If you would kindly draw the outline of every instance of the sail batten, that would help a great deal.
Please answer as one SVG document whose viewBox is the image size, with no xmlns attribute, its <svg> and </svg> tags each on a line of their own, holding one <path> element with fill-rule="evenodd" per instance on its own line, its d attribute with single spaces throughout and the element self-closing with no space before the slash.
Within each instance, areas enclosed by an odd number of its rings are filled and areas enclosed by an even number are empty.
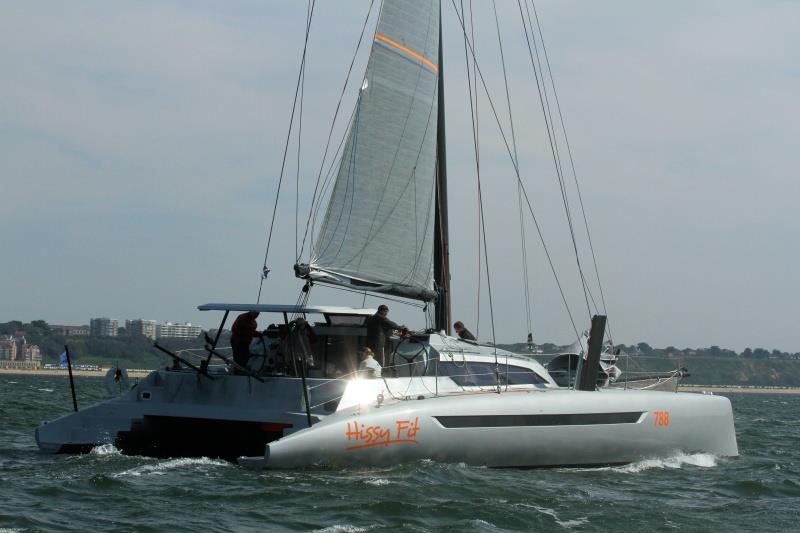
<svg viewBox="0 0 800 533">
<path fill-rule="evenodd" d="M 433 285 L 433 247 L 439 40 L 439 9 L 437 0 L 385 0 L 381 10 L 365 75 L 358 97 L 357 107 L 348 132 L 328 206 L 309 264 L 304 271 L 311 279 L 423 300 L 433 300 L 436 295 Z"/>
</svg>

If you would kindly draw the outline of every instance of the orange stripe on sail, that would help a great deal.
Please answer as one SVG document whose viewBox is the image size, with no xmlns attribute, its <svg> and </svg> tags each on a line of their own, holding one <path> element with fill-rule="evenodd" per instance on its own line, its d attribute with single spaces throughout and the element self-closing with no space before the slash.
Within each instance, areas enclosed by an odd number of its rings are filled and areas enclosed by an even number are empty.
<svg viewBox="0 0 800 533">
<path fill-rule="evenodd" d="M 405 46 L 377 32 L 375 34 L 375 39 L 393 47 L 413 58 L 418 60 L 428 66 L 438 75 L 439 70 L 437 65 L 420 54 Z"/>
</svg>

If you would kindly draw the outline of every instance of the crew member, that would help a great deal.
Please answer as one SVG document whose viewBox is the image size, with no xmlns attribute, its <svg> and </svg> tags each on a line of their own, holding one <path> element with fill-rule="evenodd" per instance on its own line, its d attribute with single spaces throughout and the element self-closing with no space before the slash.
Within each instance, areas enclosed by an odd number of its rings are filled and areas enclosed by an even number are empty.
<svg viewBox="0 0 800 533">
<path fill-rule="evenodd" d="M 240 366 L 245 367 L 251 355 L 249 349 L 250 343 L 255 336 L 260 338 L 264 335 L 257 330 L 257 323 L 256 319 L 260 313 L 256 311 L 248 311 L 237 316 L 231 328 L 231 337 L 230 341 L 233 352 L 233 359 Z"/>
<path fill-rule="evenodd" d="M 371 349 L 376 360 L 383 366 L 388 366 L 389 362 L 387 359 L 385 347 L 389 336 L 393 330 L 405 330 L 405 326 L 399 325 L 388 319 L 389 308 L 385 305 L 380 305 L 377 312 L 366 319 L 365 324 L 367 329 L 366 346 Z"/>
<path fill-rule="evenodd" d="M 374 352 L 369 348 L 365 347 L 362 351 L 362 360 L 359 365 L 358 369 L 360 375 L 369 379 L 380 378 L 382 367 L 374 358 Z"/>
<path fill-rule="evenodd" d="M 461 321 L 458 321 L 453 324 L 454 329 L 458 335 L 460 339 L 466 340 L 477 341 L 476 337 L 467 329 L 466 329 L 464 325 Z"/>
<path fill-rule="evenodd" d="M 314 363 L 313 352 L 310 345 L 316 343 L 317 338 L 313 329 L 303 317 L 297 317 L 288 324 L 284 353 L 286 353 L 304 365 L 306 375 L 308 367 L 313 367 Z"/>
</svg>

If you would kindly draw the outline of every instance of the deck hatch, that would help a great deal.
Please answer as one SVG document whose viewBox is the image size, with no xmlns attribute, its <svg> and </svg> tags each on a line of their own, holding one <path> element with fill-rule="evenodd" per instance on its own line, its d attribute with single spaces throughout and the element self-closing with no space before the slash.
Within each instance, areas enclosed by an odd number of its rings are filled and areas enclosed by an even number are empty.
<svg viewBox="0 0 800 533">
<path fill-rule="evenodd" d="M 632 424 L 638 422 L 643 412 L 584 413 L 576 414 L 534 414 L 512 415 L 480 415 L 458 416 L 438 416 L 434 418 L 446 428 L 511 427 L 550 426 L 622 424 Z"/>
</svg>

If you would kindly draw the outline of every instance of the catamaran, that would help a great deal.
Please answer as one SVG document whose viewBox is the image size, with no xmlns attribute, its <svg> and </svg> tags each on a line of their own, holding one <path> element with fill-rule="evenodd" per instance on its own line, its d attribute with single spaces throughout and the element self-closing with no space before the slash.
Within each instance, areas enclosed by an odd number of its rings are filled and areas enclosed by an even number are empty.
<svg viewBox="0 0 800 533">
<path fill-rule="evenodd" d="M 559 387 L 541 363 L 485 345 L 450 336 L 450 299 L 441 8 L 439 0 L 383 0 L 366 69 L 340 155 L 335 180 L 309 261 L 293 265 L 304 285 L 300 302 L 289 305 L 254 303 L 209 303 L 198 308 L 224 314 L 215 337 L 207 337 L 204 358 L 196 362 L 162 348 L 175 362 L 173 368 L 156 371 L 119 396 L 41 425 L 35 433 L 40 449 L 50 452 L 79 452 L 110 442 L 126 453 L 160 456 L 208 456 L 228 458 L 252 468 L 291 468 L 321 465 L 382 465 L 424 459 L 500 467 L 616 464 L 681 452 L 736 456 L 738 452 L 730 402 L 722 396 L 597 388 L 596 380 L 605 327 L 604 315 L 594 317 L 585 358 L 580 358 L 573 388 Z M 311 305 L 308 297 L 315 284 L 419 301 L 430 317 L 427 326 L 393 341 L 391 366 L 377 379 L 366 379 L 358 370 L 358 350 L 364 343 L 366 319 L 375 309 Z M 231 313 L 254 311 L 278 317 L 261 344 L 261 356 L 240 368 L 223 353 L 220 336 Z M 310 320 L 318 340 L 311 345 L 301 342 L 297 316 Z"/>
</svg>

